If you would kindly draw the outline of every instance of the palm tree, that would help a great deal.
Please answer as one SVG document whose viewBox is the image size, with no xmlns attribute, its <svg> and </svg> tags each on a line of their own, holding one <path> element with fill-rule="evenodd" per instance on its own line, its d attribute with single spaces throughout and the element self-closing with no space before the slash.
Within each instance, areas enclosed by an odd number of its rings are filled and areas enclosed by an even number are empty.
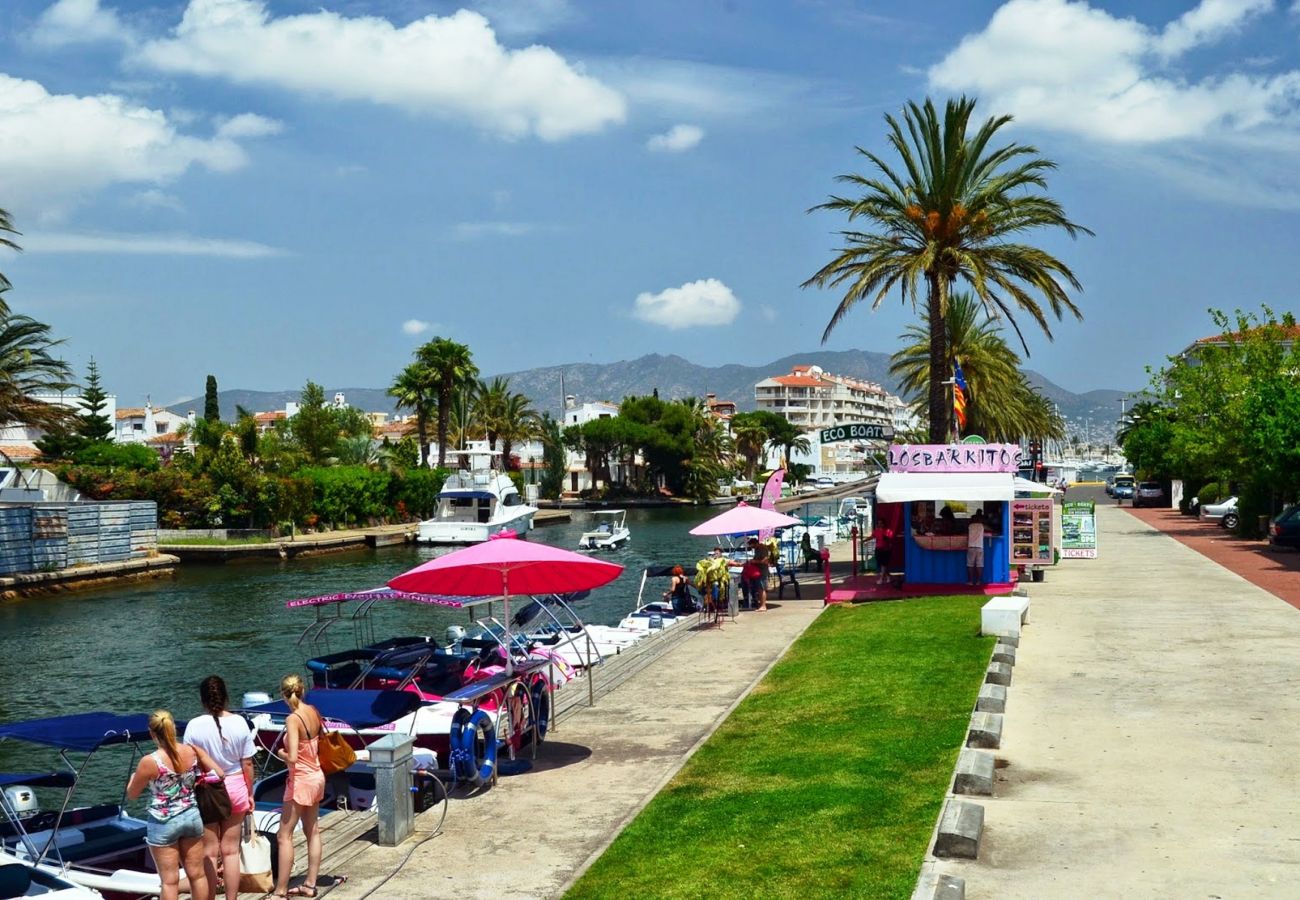
<svg viewBox="0 0 1300 900">
<path fill-rule="evenodd" d="M 417 361 L 408 365 L 398 374 L 393 383 L 387 390 L 387 394 L 395 399 L 397 408 L 412 410 L 416 417 L 416 431 L 419 450 L 419 466 L 426 467 L 428 460 L 428 441 L 427 428 L 429 412 L 436 396 L 437 386 L 432 373 L 427 367 Z"/>
<path fill-rule="evenodd" d="M 775 423 L 768 436 L 768 446 L 772 449 L 781 451 L 784 464 L 788 470 L 791 465 L 791 457 L 794 450 L 806 454 L 811 451 L 811 444 L 807 436 L 794 424 L 782 419 L 779 425 Z"/>
<path fill-rule="evenodd" d="M 502 447 L 503 469 L 509 469 L 512 450 L 516 444 L 523 444 L 541 436 L 541 419 L 526 396 L 518 393 L 508 392 L 498 427 L 497 437 L 501 440 Z"/>
<path fill-rule="evenodd" d="M 28 425 L 50 430 L 69 427 L 76 417 L 75 410 L 67 406 L 42 400 L 37 394 L 62 392 L 76 388 L 70 367 L 62 360 L 53 356 L 51 351 L 63 342 L 50 337 L 50 327 L 27 316 L 10 313 L 0 290 L 0 422 Z"/>
<path fill-rule="evenodd" d="M 831 261 L 802 285 L 847 288 L 824 332 L 823 343 L 853 307 L 868 296 L 876 309 L 892 289 L 900 287 L 904 301 L 916 307 L 922 284 L 931 328 L 929 337 L 931 373 L 942 372 L 948 355 L 945 321 L 951 285 L 964 280 L 991 315 L 1007 319 L 1029 353 L 1013 312 L 1027 313 L 1051 339 L 1046 313 L 1034 294 L 1040 295 L 1058 320 L 1067 311 L 1082 318 L 1062 283 L 1080 291 L 1079 281 L 1064 263 L 1039 248 L 1010 240 L 1022 232 L 1044 227 L 1060 227 L 1073 237 L 1091 231 L 1068 220 L 1060 204 L 1045 194 L 1047 173 L 1056 164 L 1038 156 L 1036 148 L 1013 143 L 990 151 L 989 142 L 1012 117 L 990 117 L 972 137 L 968 134 L 974 99 L 948 100 L 942 122 L 932 101 L 908 103 L 901 122 L 887 114 L 888 141 L 903 163 L 903 174 L 896 173 L 879 155 L 857 148 L 878 172 L 871 177 L 853 173 L 836 178 L 863 191 L 858 198 L 833 196 L 813 209 L 846 212 L 850 225 L 863 218 L 875 231 L 841 231 L 846 244 Z M 942 378 L 931 378 L 927 387 L 930 441 L 937 444 L 948 441 L 948 404 Z"/>
<path fill-rule="evenodd" d="M 0 209 L 0 247 L 4 247 L 21 253 L 21 246 L 9 239 L 5 238 L 3 234 L 11 234 L 16 236 L 20 234 L 13 226 L 10 214 L 5 209 Z M 0 274 L 0 295 L 10 288 L 11 284 L 1 271 Z M 9 308 L 1 295 L 0 298 L 0 311 L 7 312 Z"/>
<path fill-rule="evenodd" d="M 743 413 L 733 417 L 731 432 L 735 450 L 744 459 L 746 479 L 752 480 L 759 460 L 762 455 L 767 439 L 767 431 L 760 422 L 745 418 Z"/>
<path fill-rule="evenodd" d="M 436 338 L 419 348 L 416 352 L 418 362 L 429 369 L 437 386 L 437 433 L 439 445 L 438 467 L 445 467 L 448 427 L 450 418 L 453 394 L 457 387 L 466 383 L 477 377 L 478 371 L 472 360 L 471 352 L 468 346 L 443 338 Z"/>
<path fill-rule="evenodd" d="M 489 381 L 479 380 L 473 391 L 471 415 L 479 430 L 483 432 L 488 442 L 490 452 L 495 452 L 498 435 L 505 422 L 510 395 L 508 379 L 496 377 Z"/>
</svg>

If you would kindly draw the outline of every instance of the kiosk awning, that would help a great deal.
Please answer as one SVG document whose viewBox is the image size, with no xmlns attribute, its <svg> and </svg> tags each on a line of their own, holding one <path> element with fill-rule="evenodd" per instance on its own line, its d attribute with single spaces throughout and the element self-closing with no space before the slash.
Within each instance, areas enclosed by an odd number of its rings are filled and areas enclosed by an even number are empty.
<svg viewBox="0 0 1300 900">
<path fill-rule="evenodd" d="M 890 503 L 931 500 L 980 501 L 1011 501 L 1014 497 L 1013 476 L 1009 473 L 906 473 L 886 472 L 881 475 L 875 491 L 877 502 Z"/>
</svg>

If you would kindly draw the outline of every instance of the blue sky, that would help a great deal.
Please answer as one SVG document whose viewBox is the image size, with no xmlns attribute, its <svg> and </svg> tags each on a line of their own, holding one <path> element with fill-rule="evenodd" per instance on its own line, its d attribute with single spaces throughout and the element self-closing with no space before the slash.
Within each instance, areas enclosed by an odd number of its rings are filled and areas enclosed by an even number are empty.
<svg viewBox="0 0 1300 900">
<path fill-rule="evenodd" d="M 94 355 L 121 404 L 165 403 L 198 393 L 208 372 L 225 387 L 385 386 L 418 343 L 438 334 L 468 343 L 485 373 L 572 362 L 606 362 L 658 351 L 701 363 L 760 362 L 817 346 L 838 295 L 798 287 L 837 247 L 834 216 L 804 212 L 834 190 L 834 175 L 861 168 L 854 145 L 883 151 L 884 117 L 908 100 L 971 93 L 984 113 L 1017 116 L 1007 138 L 1031 143 L 1059 163 L 1050 190 L 1096 238 L 1043 237 L 1081 276 L 1083 320 L 1057 323 L 1055 343 L 1030 331 L 1031 367 L 1074 390 L 1141 387 L 1146 367 L 1208 332 L 1207 306 L 1295 309 L 1292 272 L 1300 204 L 1300 11 L 1287 0 L 929 2 L 666 0 L 640 4 L 566 0 L 9 0 L 0 6 L 0 202 L 23 232 L 21 257 L 0 250 L 13 308 L 52 324 L 79 370 Z M 913 312 L 894 298 L 875 314 L 863 306 L 842 324 L 827 347 L 893 351 Z"/>
</svg>

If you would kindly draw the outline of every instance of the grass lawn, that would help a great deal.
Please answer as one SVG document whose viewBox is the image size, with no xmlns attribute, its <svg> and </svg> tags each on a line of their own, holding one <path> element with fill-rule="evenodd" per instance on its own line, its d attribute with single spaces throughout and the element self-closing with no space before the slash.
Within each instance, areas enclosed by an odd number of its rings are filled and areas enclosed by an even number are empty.
<svg viewBox="0 0 1300 900">
<path fill-rule="evenodd" d="M 995 639 L 978 635 L 981 597 L 938 597 L 831 609 L 821 615 L 778 664 L 574 886 L 569 898 L 826 897 L 909 898 L 959 752 Z"/>
<path fill-rule="evenodd" d="M 215 546 L 228 546 L 253 545 L 270 543 L 272 539 L 265 536 L 254 536 L 239 538 L 217 538 L 195 537 L 169 539 L 159 542 L 166 545 Z"/>
</svg>

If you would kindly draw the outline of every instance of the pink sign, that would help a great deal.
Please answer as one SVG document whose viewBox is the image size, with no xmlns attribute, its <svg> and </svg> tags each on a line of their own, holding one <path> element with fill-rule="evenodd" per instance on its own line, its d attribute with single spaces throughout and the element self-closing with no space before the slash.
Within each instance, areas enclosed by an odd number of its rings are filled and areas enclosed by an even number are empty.
<svg viewBox="0 0 1300 900">
<path fill-rule="evenodd" d="M 957 473 L 1015 473 L 1021 467 L 1022 449 L 1016 444 L 952 444 L 948 445 L 892 445 L 889 450 L 889 471 L 894 472 Z"/>
</svg>

